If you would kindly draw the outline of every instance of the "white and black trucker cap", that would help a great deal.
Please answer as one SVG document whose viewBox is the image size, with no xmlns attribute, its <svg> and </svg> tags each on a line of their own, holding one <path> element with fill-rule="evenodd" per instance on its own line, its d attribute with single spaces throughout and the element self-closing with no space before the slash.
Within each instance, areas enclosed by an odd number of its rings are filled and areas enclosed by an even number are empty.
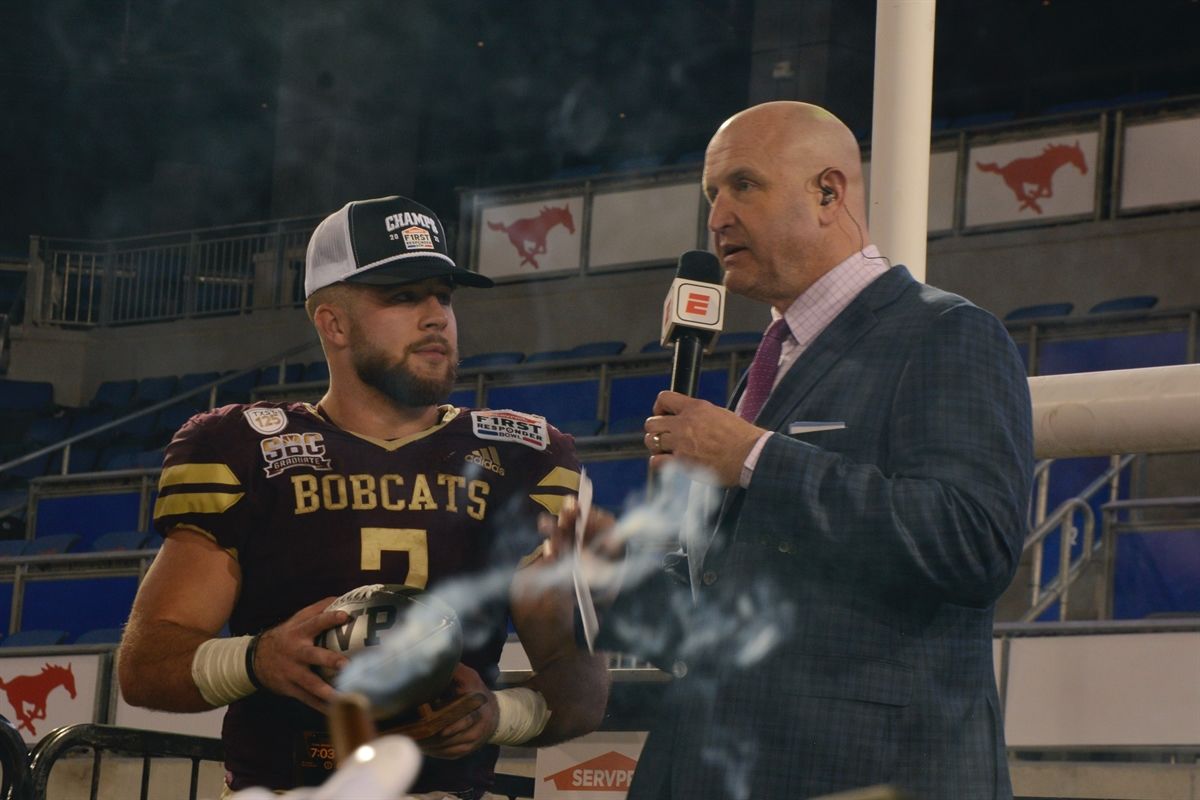
<svg viewBox="0 0 1200 800">
<path fill-rule="evenodd" d="M 410 283 L 433 277 L 447 276 L 457 284 L 478 287 L 490 287 L 494 285 L 489 277 L 458 267 L 448 253 L 448 243 L 442 224 L 431 210 L 412 200 L 398 195 L 349 203 L 323 220 L 314 231 L 308 245 L 306 258 L 305 297 L 322 288 L 342 281 L 380 285 Z"/>
</svg>

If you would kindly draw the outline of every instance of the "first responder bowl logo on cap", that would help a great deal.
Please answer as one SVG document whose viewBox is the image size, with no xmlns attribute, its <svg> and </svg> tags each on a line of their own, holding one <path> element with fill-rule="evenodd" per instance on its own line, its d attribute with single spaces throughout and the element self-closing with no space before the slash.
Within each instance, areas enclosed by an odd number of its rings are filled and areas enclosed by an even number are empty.
<svg viewBox="0 0 1200 800">
<path fill-rule="evenodd" d="M 405 229 L 401 232 L 404 240 L 405 247 L 411 250 L 433 250 L 435 246 L 433 239 L 429 230 L 417 226 L 413 226 Z"/>
</svg>

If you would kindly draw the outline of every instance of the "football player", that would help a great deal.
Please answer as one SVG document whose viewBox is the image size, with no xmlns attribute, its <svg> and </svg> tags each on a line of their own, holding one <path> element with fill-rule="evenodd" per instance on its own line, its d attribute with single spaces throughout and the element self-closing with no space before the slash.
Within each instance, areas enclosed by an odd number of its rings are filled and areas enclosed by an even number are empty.
<svg viewBox="0 0 1200 800">
<path fill-rule="evenodd" d="M 324 610 L 336 596 L 363 584 L 390 583 L 431 590 L 447 579 L 504 572 L 513 591 L 458 611 L 464 629 L 464 653 L 448 694 L 482 694 L 484 704 L 419 741 L 428 758 L 413 792 L 476 799 L 490 786 L 499 744 L 548 744 L 586 733 L 600 724 L 610 681 L 603 659 L 576 648 L 572 630 L 572 595 L 531 580 L 540 568 L 537 514 L 555 513 L 579 485 L 579 467 L 572 440 L 536 416 L 511 411 L 473 410 L 443 405 L 456 379 L 457 333 L 452 297 L 457 286 L 491 286 L 490 279 L 457 266 L 449 255 L 445 232 L 432 210 L 398 196 L 349 203 L 317 226 L 307 247 L 306 304 L 330 366 L 329 391 L 316 403 L 230 405 L 198 414 L 180 429 L 166 450 L 153 519 L 166 540 L 138 592 L 119 652 L 119 677 L 122 694 L 133 704 L 179 713 L 229 705 L 222 729 L 229 789 L 262 786 L 277 789 L 322 783 L 334 763 L 323 714 L 336 692 L 314 669 L 344 667 L 346 656 L 313 644 L 316 636 L 347 621 L 345 612 Z M 520 688 L 494 690 L 510 616 L 536 675 Z"/>
</svg>

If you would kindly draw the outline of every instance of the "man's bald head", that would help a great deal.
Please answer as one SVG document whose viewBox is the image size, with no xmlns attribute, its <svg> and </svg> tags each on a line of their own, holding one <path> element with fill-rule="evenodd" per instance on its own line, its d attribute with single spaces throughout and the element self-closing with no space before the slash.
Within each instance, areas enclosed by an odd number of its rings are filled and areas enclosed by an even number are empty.
<svg viewBox="0 0 1200 800">
<path fill-rule="evenodd" d="M 704 189 L 712 205 L 709 221 L 716 248 L 727 271 L 726 282 L 731 290 L 784 308 L 819 277 L 870 242 L 865 227 L 865 196 L 859 147 L 853 134 L 835 115 L 815 105 L 792 101 L 775 101 L 748 108 L 725 121 L 710 141 L 705 160 Z"/>
<path fill-rule="evenodd" d="M 795 162 L 818 174 L 828 166 L 840 170 L 845 176 L 848 184 L 846 200 L 851 212 L 860 223 L 865 219 L 865 192 L 861 163 L 861 151 L 854 134 L 838 117 L 820 106 L 797 101 L 772 101 L 750 107 L 732 116 L 721 125 L 709 144 L 710 149 L 724 137 L 740 132 L 759 138 L 772 152 L 791 155 Z"/>
</svg>

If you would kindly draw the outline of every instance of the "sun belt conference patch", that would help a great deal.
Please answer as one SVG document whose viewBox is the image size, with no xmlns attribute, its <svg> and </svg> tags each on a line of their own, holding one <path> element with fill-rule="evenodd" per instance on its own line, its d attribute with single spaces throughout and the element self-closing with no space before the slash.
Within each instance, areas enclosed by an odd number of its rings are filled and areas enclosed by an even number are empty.
<svg viewBox="0 0 1200 800">
<path fill-rule="evenodd" d="M 549 434 L 546 420 L 542 417 L 509 410 L 471 411 L 473 431 L 478 438 L 499 441 L 516 442 L 537 450 L 545 450 L 549 443 Z"/>
</svg>

